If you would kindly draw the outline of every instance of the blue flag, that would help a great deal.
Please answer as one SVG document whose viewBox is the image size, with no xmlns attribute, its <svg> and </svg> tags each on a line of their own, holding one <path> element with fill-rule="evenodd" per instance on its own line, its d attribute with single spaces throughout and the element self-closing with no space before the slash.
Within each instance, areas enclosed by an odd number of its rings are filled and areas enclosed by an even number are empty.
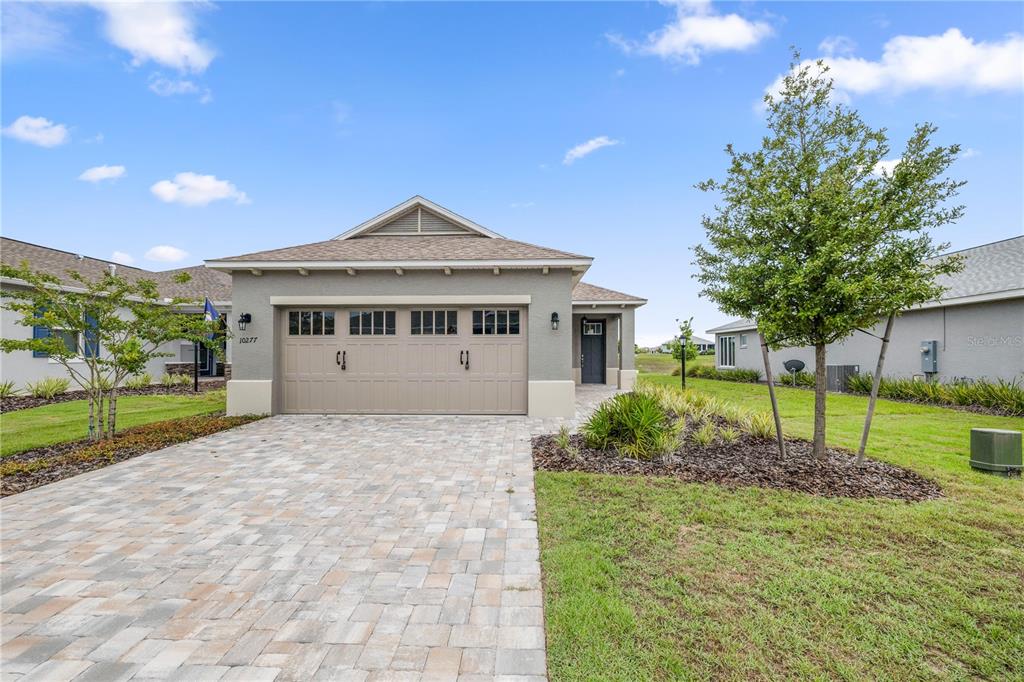
<svg viewBox="0 0 1024 682">
<path fill-rule="evenodd" d="M 212 321 L 220 319 L 220 314 L 208 299 L 206 297 L 204 308 L 204 317 L 206 321 Z M 215 334 L 209 334 L 208 338 L 212 340 L 215 336 Z"/>
</svg>

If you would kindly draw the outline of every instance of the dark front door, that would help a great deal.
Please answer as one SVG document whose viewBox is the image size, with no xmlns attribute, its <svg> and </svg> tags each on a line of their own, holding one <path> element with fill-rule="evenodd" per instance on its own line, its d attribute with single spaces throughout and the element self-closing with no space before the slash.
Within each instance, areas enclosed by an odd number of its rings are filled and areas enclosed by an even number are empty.
<svg viewBox="0 0 1024 682">
<path fill-rule="evenodd" d="M 582 322 L 581 349 L 581 383 L 594 383 L 601 384 L 605 383 L 605 325 L 603 320 L 592 321 L 584 318 Z"/>
</svg>

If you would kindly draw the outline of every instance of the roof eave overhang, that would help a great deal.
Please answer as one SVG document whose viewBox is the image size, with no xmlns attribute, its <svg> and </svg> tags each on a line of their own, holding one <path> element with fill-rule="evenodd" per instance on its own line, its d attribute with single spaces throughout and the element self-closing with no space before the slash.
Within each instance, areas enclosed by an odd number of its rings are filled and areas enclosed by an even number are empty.
<svg viewBox="0 0 1024 682">
<path fill-rule="evenodd" d="M 997 301 L 1018 298 L 1024 298 L 1024 288 L 1013 289 L 995 292 L 989 292 L 968 296 L 942 299 L 935 301 L 915 306 L 908 311 L 921 310 L 936 308 L 956 306 Z"/>
<path fill-rule="evenodd" d="M 585 301 L 572 300 L 572 307 L 584 307 L 593 308 L 594 306 L 615 307 L 639 307 L 644 305 L 648 302 L 645 298 L 638 300 L 597 300 L 593 301 L 589 300 Z"/>
<path fill-rule="evenodd" d="M 404 270 L 467 269 L 483 269 L 496 268 L 517 269 L 568 268 L 585 271 L 592 263 L 592 259 L 568 258 L 564 259 L 531 259 L 425 260 L 365 261 L 259 261 L 211 260 L 204 263 L 211 269 L 228 272 L 235 270 L 322 270 L 389 270 L 400 269 Z"/>
</svg>

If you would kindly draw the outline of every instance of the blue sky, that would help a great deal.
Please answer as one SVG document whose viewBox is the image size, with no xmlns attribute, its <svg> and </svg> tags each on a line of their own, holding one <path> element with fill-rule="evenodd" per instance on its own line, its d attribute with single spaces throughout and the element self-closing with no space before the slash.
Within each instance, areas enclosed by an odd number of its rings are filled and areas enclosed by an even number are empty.
<svg viewBox="0 0 1024 682">
<path fill-rule="evenodd" d="M 697 333 L 728 319 L 697 294 L 690 248 L 704 239 L 699 217 L 714 201 L 693 188 L 695 181 L 723 175 L 726 143 L 745 149 L 757 146 L 764 124 L 756 105 L 768 86 L 787 69 L 790 44 L 832 61 L 843 94 L 872 125 L 889 128 L 895 158 L 916 121 L 937 123 L 939 143 L 959 142 L 967 151 L 952 172 L 969 183 L 961 195 L 967 217 L 935 235 L 957 249 L 1021 234 L 1024 223 L 1024 97 L 1022 93 L 1024 6 L 1018 3 L 424 3 L 232 3 L 182 5 L 4 5 L 2 87 L 2 228 L 5 236 L 160 269 L 256 250 L 329 238 L 415 194 L 421 194 L 507 236 L 596 257 L 587 281 L 650 298 L 637 317 L 638 343 L 654 343 L 673 334 L 675 318 L 694 316 Z"/>
</svg>

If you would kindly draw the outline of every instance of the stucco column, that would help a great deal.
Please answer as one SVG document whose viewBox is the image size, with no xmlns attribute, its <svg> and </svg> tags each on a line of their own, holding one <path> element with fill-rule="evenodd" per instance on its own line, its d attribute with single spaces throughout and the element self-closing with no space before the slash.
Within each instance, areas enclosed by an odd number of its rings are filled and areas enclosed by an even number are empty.
<svg viewBox="0 0 1024 682">
<path fill-rule="evenodd" d="M 636 381 L 637 373 L 635 366 L 635 340 L 634 322 L 635 308 L 625 308 L 620 316 L 620 336 L 621 352 L 620 357 L 619 388 L 625 390 L 631 390 Z"/>
<path fill-rule="evenodd" d="M 614 386 L 619 386 L 619 378 L 620 362 L 618 345 L 621 327 L 620 316 L 610 314 L 605 317 L 605 343 L 606 357 L 605 361 L 606 375 L 606 384 Z"/>
</svg>

